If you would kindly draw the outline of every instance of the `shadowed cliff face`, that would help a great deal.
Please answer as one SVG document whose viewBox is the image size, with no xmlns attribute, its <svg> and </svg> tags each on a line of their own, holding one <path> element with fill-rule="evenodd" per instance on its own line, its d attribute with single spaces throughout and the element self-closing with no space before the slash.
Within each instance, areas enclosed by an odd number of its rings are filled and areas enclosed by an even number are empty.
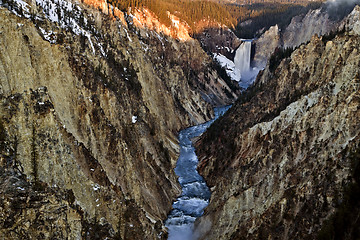
<svg viewBox="0 0 360 240">
<path fill-rule="evenodd" d="M 66 5 L 74 14 L 66 13 L 64 19 L 73 19 L 71 24 L 65 21 L 49 22 L 42 13 L 42 8 L 27 5 L 21 9 L 10 2 L 6 6 L 22 18 L 4 8 L 0 7 L 0 97 L 1 149 L 0 184 L 7 190 L 1 191 L 0 213 L 6 218 L 14 220 L 1 222 L 0 235 L 7 238 L 36 237 L 88 239 L 108 238 L 123 239 L 154 239 L 167 237 L 162 222 L 170 210 L 172 200 L 180 193 L 176 177 L 173 170 L 178 153 L 177 131 L 192 124 L 204 122 L 212 117 L 211 105 L 225 104 L 233 101 L 237 97 L 211 67 L 211 60 L 195 41 L 182 42 L 146 29 L 141 29 L 82 5 Z"/>
<path fill-rule="evenodd" d="M 353 31 L 330 39 L 313 37 L 309 44 L 301 46 L 293 52 L 290 58 L 284 59 L 272 74 L 267 67 L 258 77 L 256 85 L 247 91 L 226 114 L 210 127 L 197 144 L 197 151 L 200 163 L 198 169 L 212 190 L 212 197 L 203 217 L 197 223 L 197 231 L 201 239 L 315 239 L 321 227 L 330 217 L 344 197 L 344 188 L 352 182 L 352 160 L 348 156 L 358 143 L 360 136 L 360 98 L 359 83 L 360 45 L 359 38 Z"/>
</svg>

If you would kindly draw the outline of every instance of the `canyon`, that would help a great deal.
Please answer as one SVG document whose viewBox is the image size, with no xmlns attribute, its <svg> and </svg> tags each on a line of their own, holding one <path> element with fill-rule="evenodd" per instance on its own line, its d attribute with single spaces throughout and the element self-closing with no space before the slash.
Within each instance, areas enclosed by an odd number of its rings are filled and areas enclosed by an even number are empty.
<svg viewBox="0 0 360 240">
<path fill-rule="evenodd" d="M 199 25 L 203 30 L 195 35 L 186 22 L 167 11 L 170 24 L 163 24 L 154 13 L 144 7 L 123 11 L 105 1 L 87 0 L 0 0 L 0 237 L 10 239 L 173 239 L 171 229 L 180 228 L 180 238 L 199 239 L 327 239 L 335 233 L 343 239 L 354 239 L 360 235 L 358 217 L 343 223 L 340 215 L 348 216 L 350 206 L 355 217 L 360 211 L 357 195 L 359 187 L 360 57 L 360 6 L 338 19 L 334 19 L 328 10 L 311 10 L 306 15 L 296 16 L 284 30 L 274 25 L 257 39 L 240 39 L 226 26 L 205 18 Z M 270 64 L 268 60 L 282 48 L 291 48 L 290 55 L 280 58 L 280 62 Z M 229 109 L 222 117 L 217 110 L 221 105 Z M 181 161 L 191 161 L 190 169 L 182 169 Z M 199 208 L 193 209 L 192 200 Z"/>
</svg>

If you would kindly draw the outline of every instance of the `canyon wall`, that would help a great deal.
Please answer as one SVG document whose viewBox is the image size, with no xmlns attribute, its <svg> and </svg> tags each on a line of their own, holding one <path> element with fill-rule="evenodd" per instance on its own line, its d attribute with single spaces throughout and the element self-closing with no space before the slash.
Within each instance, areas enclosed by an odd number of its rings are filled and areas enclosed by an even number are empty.
<svg viewBox="0 0 360 240">
<path fill-rule="evenodd" d="M 275 25 L 268 30 L 258 39 L 254 41 L 256 50 L 255 51 L 254 62 L 253 64 L 258 67 L 265 67 L 268 60 L 276 48 L 295 48 L 304 43 L 310 41 L 311 37 L 316 34 L 320 36 L 327 34 L 335 30 L 338 26 L 340 22 L 331 20 L 326 12 L 319 8 L 320 9 L 310 10 L 305 16 L 301 15 L 293 17 L 289 25 L 284 29 L 280 29 Z"/>
<path fill-rule="evenodd" d="M 268 66 L 260 73 L 254 86 L 247 90 L 224 116 L 214 123 L 196 144 L 200 163 L 198 169 L 204 177 L 212 192 L 210 203 L 203 216 L 197 222 L 196 230 L 200 239 L 330 239 L 333 233 L 338 234 L 339 239 L 356 239 L 359 233 L 359 224 L 356 217 L 351 218 L 349 214 L 358 215 L 359 203 L 348 196 L 358 199 L 359 173 L 358 163 L 359 159 L 360 123 L 360 67 L 360 45 L 359 36 L 356 31 L 352 30 L 329 38 L 312 37 L 309 43 L 301 45 L 272 72 Z M 341 228 L 344 232 L 338 233 Z M 336 223 L 328 226 L 331 222 Z"/>
<path fill-rule="evenodd" d="M 7 1 L 1 3 L 5 7 L 0 7 L 0 122 L 0 177 L 1 191 L 0 208 L 1 220 L 0 235 L 8 239 L 32 238 L 89 239 L 166 239 L 166 231 L 162 222 L 171 208 L 172 200 L 181 192 L 173 169 L 178 155 L 177 131 L 186 127 L 209 120 L 213 115 L 211 106 L 231 103 L 237 96 L 211 67 L 212 61 L 195 40 L 181 41 L 146 27 L 135 25 L 129 15 L 108 15 L 90 6 L 77 2 L 56 1 L 40 2 Z"/>
<path fill-rule="evenodd" d="M 315 34 L 319 36 L 328 35 L 343 29 L 342 27 L 349 17 L 346 17 L 345 13 L 349 13 L 353 9 L 353 15 L 360 10 L 356 5 L 354 9 L 355 1 L 339 4 L 342 6 L 335 7 L 330 4 L 324 4 L 320 9 L 311 10 L 306 14 L 293 17 L 289 25 L 285 29 L 280 29 L 276 26 L 272 27 L 254 41 L 255 51 L 253 66 L 265 68 L 267 61 L 276 48 L 296 48 L 302 44 L 309 42 Z"/>
</svg>

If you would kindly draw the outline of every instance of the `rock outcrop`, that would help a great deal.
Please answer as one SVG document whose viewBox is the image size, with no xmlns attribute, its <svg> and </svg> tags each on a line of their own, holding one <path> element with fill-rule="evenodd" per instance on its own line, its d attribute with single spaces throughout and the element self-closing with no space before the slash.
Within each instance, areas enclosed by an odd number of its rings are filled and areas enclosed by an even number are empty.
<svg viewBox="0 0 360 240">
<path fill-rule="evenodd" d="M 331 216 L 338 211 L 342 203 L 351 204 L 345 192 L 359 180 L 358 158 L 349 157 L 355 152 L 359 152 L 360 130 L 360 54 L 360 38 L 352 32 L 336 35 L 333 39 L 313 37 L 309 43 L 298 48 L 272 72 L 267 68 L 261 73 L 253 87 L 246 92 L 226 114 L 212 125 L 196 145 L 200 163 L 198 168 L 212 191 L 210 203 L 197 223 L 197 232 L 201 239 L 314 239 L 318 236 L 320 229 L 330 221 L 338 221 Z M 355 227 L 356 233 L 347 229 L 339 239 L 352 239 L 359 233 L 357 217 L 349 219 L 345 227 L 343 222 L 334 228 L 330 228 L 321 236 L 329 236 L 339 228 Z M 355 201 L 355 206 L 350 206 L 346 212 L 359 211 L 359 203 Z"/>
<path fill-rule="evenodd" d="M 253 65 L 260 68 L 264 68 L 276 48 L 295 48 L 309 41 L 315 34 L 319 36 L 325 35 L 337 29 L 339 22 L 331 20 L 327 12 L 320 9 L 311 10 L 305 15 L 300 15 L 293 17 L 289 25 L 284 29 L 279 29 L 277 25 L 272 27 L 254 41 L 255 47 L 255 52 Z"/>
<path fill-rule="evenodd" d="M 165 35 L 170 36 L 179 40 L 184 41 L 188 41 L 193 39 L 189 36 L 190 28 L 186 23 L 179 18 L 174 15 L 167 12 L 169 18 L 171 23 L 170 27 L 160 22 L 156 15 L 149 10 L 144 8 L 142 10 L 136 9 L 130 15 L 132 21 L 137 28 L 143 29 L 147 29 L 152 30 Z"/>
<path fill-rule="evenodd" d="M 360 20 L 359 22 L 360 16 L 360 7 L 358 4 L 354 9 L 342 22 L 339 27 L 339 29 L 343 29 L 346 31 L 350 32 L 350 34 L 356 35 L 360 35 Z"/>
<path fill-rule="evenodd" d="M 136 27 L 126 16 L 122 20 L 117 16 L 105 14 L 90 6 L 75 2 L 59 1 L 38 1 L 36 6 L 30 2 L 16 1 L 1 2 L 6 8 L 0 7 L 0 117 L 1 149 L 0 182 L 1 186 L 0 211 L 1 218 L 0 235 L 8 239 L 32 238 L 89 239 L 109 238 L 122 239 L 149 239 L 166 238 L 166 231 L 162 223 L 170 210 L 172 200 L 180 193 L 176 177 L 173 170 L 178 153 L 177 131 L 190 125 L 206 121 L 212 117 L 211 105 L 231 103 L 237 96 L 211 67 L 212 61 L 194 39 L 183 42 L 145 28 Z"/>
<path fill-rule="evenodd" d="M 294 17 L 289 25 L 284 31 L 282 35 L 282 45 L 285 49 L 289 47 L 293 48 L 298 46 L 309 41 L 312 37 L 312 36 L 316 34 L 320 36 L 327 34 L 336 29 L 339 23 L 330 19 L 328 13 L 320 8 L 321 9 L 311 10 L 304 16 L 298 16 Z"/>
<path fill-rule="evenodd" d="M 358 18 L 359 7 L 357 4 L 354 8 L 354 3 L 348 3 L 344 3 L 346 9 L 336 10 L 335 14 L 332 5 L 330 8 L 329 4 L 324 4 L 320 9 L 311 10 L 305 15 L 300 15 L 293 17 L 289 25 L 284 29 L 280 29 L 276 26 L 272 27 L 254 41 L 255 47 L 255 52 L 253 65 L 260 68 L 265 68 L 267 61 L 276 48 L 296 48 L 303 44 L 309 42 L 314 35 L 322 36 L 330 34 L 337 31 L 341 31 L 346 21 L 352 21 L 350 25 L 356 29 L 358 29 L 357 22 Z M 344 14 L 349 12 L 351 10 L 353 11 L 349 16 L 344 18 Z"/>
<path fill-rule="evenodd" d="M 255 53 L 253 58 L 252 65 L 259 68 L 264 68 L 266 65 L 268 60 L 271 55 L 275 50 L 275 49 L 281 45 L 281 37 L 279 29 L 280 28 L 276 25 L 271 27 L 263 34 L 257 39 L 254 42 L 255 49 Z"/>
</svg>

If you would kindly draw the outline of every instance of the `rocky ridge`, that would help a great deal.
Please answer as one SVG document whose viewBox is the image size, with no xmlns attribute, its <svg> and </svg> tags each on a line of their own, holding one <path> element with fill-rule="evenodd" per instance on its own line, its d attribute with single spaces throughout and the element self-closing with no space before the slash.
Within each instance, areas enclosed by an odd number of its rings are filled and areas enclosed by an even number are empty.
<svg viewBox="0 0 360 240">
<path fill-rule="evenodd" d="M 298 46 L 311 40 L 311 37 L 316 34 L 320 36 L 327 34 L 331 31 L 336 29 L 339 23 L 331 20 L 328 13 L 324 11 L 320 8 L 321 9 L 311 10 L 304 16 L 298 16 L 294 17 L 289 25 L 284 31 L 282 38 L 282 46 L 285 48 L 291 47 L 293 48 Z"/>
<path fill-rule="evenodd" d="M 345 190 L 355 181 L 352 176 L 358 160 L 348 156 L 357 151 L 360 138 L 360 102 L 359 87 L 360 41 L 355 30 L 335 36 L 331 39 L 314 36 L 308 44 L 299 47 L 272 72 L 267 68 L 259 75 L 256 84 L 245 93 L 227 113 L 210 127 L 197 144 L 197 152 L 200 163 L 198 168 L 213 192 L 204 216 L 197 221 L 197 233 L 201 239 L 316 239 L 321 229 L 338 209 L 339 204 L 346 199 Z M 355 227 L 355 232 L 345 232 L 340 239 L 353 239 L 360 230 Z M 355 220 L 348 226 L 356 226 Z"/>
<path fill-rule="evenodd" d="M 39 1 L 36 6 L 31 2 L 19 1 L 1 2 L 0 15 L 0 70 L 1 182 L 2 188 L 0 206 L 1 218 L 10 220 L 1 222 L 1 235 L 9 239 L 30 238 L 42 238 L 97 239 L 102 238 L 117 239 L 166 238 L 166 232 L 162 223 L 170 209 L 172 200 L 179 194 L 179 187 L 173 170 L 178 152 L 176 133 L 184 127 L 209 120 L 212 116 L 211 105 L 203 100 L 207 99 L 212 105 L 231 103 L 237 96 L 211 67 L 211 60 L 194 39 L 182 42 L 147 28 L 137 26 L 126 16 L 105 13 L 79 2 L 55 1 Z"/>
<path fill-rule="evenodd" d="M 272 27 L 254 41 L 255 51 L 254 59 L 252 64 L 257 67 L 265 67 L 268 60 L 276 48 L 296 48 L 305 43 L 309 42 L 314 34 L 321 36 L 328 35 L 334 32 L 342 30 L 345 23 L 350 17 L 355 22 L 358 20 L 355 16 L 360 11 L 357 4 L 352 11 L 347 17 L 339 18 L 334 18 L 331 13 L 330 9 L 325 4 L 321 8 L 309 11 L 306 15 L 300 15 L 293 17 L 289 25 L 284 29 L 279 29 L 277 25 Z"/>
<path fill-rule="evenodd" d="M 271 55 L 274 53 L 275 49 L 281 46 L 281 37 L 278 25 L 276 25 L 271 27 L 257 39 L 255 40 L 253 46 L 254 44 L 255 53 L 252 61 L 252 65 L 261 68 L 262 68 L 267 65 L 266 64 Z"/>
</svg>

